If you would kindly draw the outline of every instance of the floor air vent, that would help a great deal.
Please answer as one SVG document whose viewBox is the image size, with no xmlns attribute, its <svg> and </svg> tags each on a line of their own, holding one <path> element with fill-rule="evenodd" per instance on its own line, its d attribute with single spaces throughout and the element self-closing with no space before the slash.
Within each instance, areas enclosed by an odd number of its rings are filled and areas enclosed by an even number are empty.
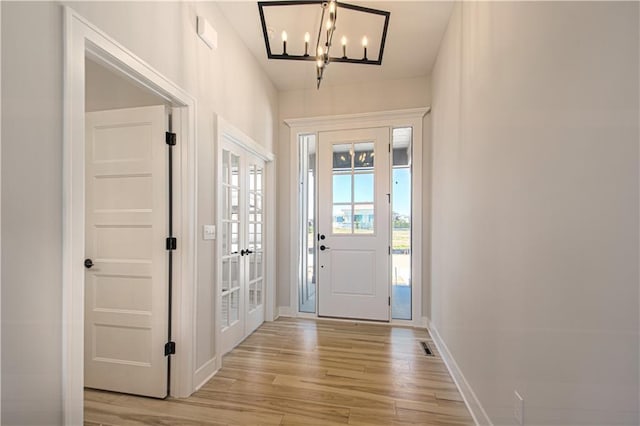
<svg viewBox="0 0 640 426">
<path fill-rule="evenodd" d="M 420 344 L 426 356 L 434 357 L 435 355 L 427 343 L 428 342 L 421 341 Z"/>
</svg>

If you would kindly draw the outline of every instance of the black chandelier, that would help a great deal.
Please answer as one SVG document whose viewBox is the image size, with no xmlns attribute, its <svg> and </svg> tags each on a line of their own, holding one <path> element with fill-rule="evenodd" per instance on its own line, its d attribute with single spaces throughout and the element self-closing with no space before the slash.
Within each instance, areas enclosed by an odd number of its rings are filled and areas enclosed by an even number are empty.
<svg viewBox="0 0 640 426">
<path fill-rule="evenodd" d="M 259 1 L 258 5 L 262 28 L 268 59 L 315 61 L 317 73 L 317 88 L 319 89 L 326 68 L 332 62 L 373 65 L 381 65 L 389 21 L 390 12 L 339 2 L 335 0 L 289 0 L 285 1 Z M 284 28 L 281 34 L 282 46 L 281 53 L 275 53 L 270 43 L 270 37 L 273 33 L 273 29 L 267 25 L 265 17 L 265 10 L 269 9 L 272 13 L 278 7 L 304 6 L 317 5 L 321 6 L 320 22 L 317 28 L 317 36 L 315 49 L 310 52 L 310 31 L 306 30 L 303 37 L 300 33 L 300 40 L 304 39 L 304 53 L 291 53 L 286 49 L 289 35 Z M 377 52 L 367 51 L 371 44 L 368 34 L 361 34 L 362 51 L 351 56 L 347 49 L 347 38 L 344 34 L 341 38 L 342 51 L 340 56 L 331 56 L 331 49 L 337 26 L 338 15 L 342 15 L 341 9 L 350 13 L 351 22 L 360 17 L 367 16 L 381 18 L 376 20 L 381 25 L 380 40 L 375 43 L 374 49 L 377 48 Z M 305 23 L 297 22 L 295 26 L 308 25 Z M 307 24 L 313 29 L 314 24 Z M 373 55 L 370 59 L 371 52 Z"/>
</svg>

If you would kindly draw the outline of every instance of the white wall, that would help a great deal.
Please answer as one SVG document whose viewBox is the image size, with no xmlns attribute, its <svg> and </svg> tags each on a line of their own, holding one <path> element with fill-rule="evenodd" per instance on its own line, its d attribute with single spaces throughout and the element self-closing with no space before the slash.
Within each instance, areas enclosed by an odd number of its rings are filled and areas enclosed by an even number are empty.
<svg viewBox="0 0 640 426">
<path fill-rule="evenodd" d="M 138 86 L 129 80 L 107 69 L 91 60 L 85 59 L 85 111 L 90 112 L 117 109 L 161 105 L 167 104 L 165 100 L 149 91 Z"/>
<path fill-rule="evenodd" d="M 279 97 L 280 129 L 278 151 L 277 185 L 279 189 L 277 196 L 277 231 L 279 236 L 277 250 L 277 306 L 297 310 L 297 301 L 290 301 L 291 286 L 298 283 L 291 283 L 291 274 L 292 262 L 295 258 L 295 247 L 290 247 L 290 224 L 295 213 L 296 194 L 289 194 L 291 179 L 297 179 L 297 170 L 290 170 L 290 132 L 283 120 L 288 119 L 395 110 L 429 106 L 431 98 L 431 89 L 429 76 L 410 79 L 394 80 L 345 86 L 321 86 L 320 90 L 312 89 L 280 92 Z M 428 134 L 424 141 L 425 147 L 423 151 L 427 160 L 429 139 Z M 428 291 L 423 296 L 423 306 L 428 307 Z M 428 269 L 422 273 L 428 290 Z M 428 204 L 428 194 L 423 197 Z M 422 240 L 428 242 L 428 234 Z M 430 175 L 425 172 L 425 180 Z M 429 217 L 423 218 L 427 224 Z"/>
<path fill-rule="evenodd" d="M 433 190 L 432 321 L 494 424 L 513 424 L 513 392 L 517 389 L 525 399 L 525 424 L 638 424 L 639 312 L 638 300 L 639 172 L 638 126 L 639 102 L 639 3 L 465 2 L 456 6 L 433 72 Z"/>
<path fill-rule="evenodd" d="M 2 216 L 2 245 L 13 249 L 2 251 L 2 425 L 60 424 L 61 420 L 61 308 L 62 92 L 63 48 L 61 4 L 52 2 L 32 3 L 2 2 Z M 198 232 L 202 224 L 215 222 L 214 202 L 215 184 L 213 115 L 217 113 L 269 150 L 274 149 L 278 118 L 277 92 L 212 2 L 70 2 L 73 8 L 197 99 L 198 187 Z M 198 246 L 196 369 L 215 354 L 213 335 L 214 242 L 200 240 Z M 205 16 L 219 32 L 219 50 L 211 51 L 196 35 L 196 14 Z"/>
</svg>

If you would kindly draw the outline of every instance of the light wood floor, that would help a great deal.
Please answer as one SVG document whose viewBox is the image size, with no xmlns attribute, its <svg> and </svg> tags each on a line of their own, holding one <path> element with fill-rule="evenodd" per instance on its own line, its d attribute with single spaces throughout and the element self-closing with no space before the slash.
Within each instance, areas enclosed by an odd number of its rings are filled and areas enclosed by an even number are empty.
<svg viewBox="0 0 640 426">
<path fill-rule="evenodd" d="M 320 321 L 282 318 L 274 322 L 266 323 L 223 359 L 223 369 L 190 398 L 159 400 L 90 390 L 85 391 L 85 425 L 313 425 L 474 425 L 471 418 L 441 359 L 425 357 L 418 341 L 427 340 L 435 352 L 435 347 L 424 330 L 347 322 Z"/>
</svg>

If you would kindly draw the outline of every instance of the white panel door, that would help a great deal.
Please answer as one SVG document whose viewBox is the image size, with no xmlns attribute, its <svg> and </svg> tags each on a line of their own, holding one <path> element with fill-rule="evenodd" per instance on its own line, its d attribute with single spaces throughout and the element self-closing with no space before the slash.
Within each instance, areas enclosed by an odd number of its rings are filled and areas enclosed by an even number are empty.
<svg viewBox="0 0 640 426">
<path fill-rule="evenodd" d="M 323 316 L 388 321 L 390 317 L 389 295 L 390 279 L 389 269 L 390 219 L 389 209 L 390 177 L 389 128 L 371 128 L 354 130 L 319 132 L 318 235 L 318 315 Z"/>
<path fill-rule="evenodd" d="M 168 257 L 165 242 L 168 230 L 168 147 L 165 143 L 166 115 L 164 106 L 87 113 L 86 117 L 86 258 L 92 260 L 93 266 L 87 268 L 85 278 L 85 387 L 163 398 L 167 395 L 168 358 L 163 354 L 168 332 Z"/>
</svg>

